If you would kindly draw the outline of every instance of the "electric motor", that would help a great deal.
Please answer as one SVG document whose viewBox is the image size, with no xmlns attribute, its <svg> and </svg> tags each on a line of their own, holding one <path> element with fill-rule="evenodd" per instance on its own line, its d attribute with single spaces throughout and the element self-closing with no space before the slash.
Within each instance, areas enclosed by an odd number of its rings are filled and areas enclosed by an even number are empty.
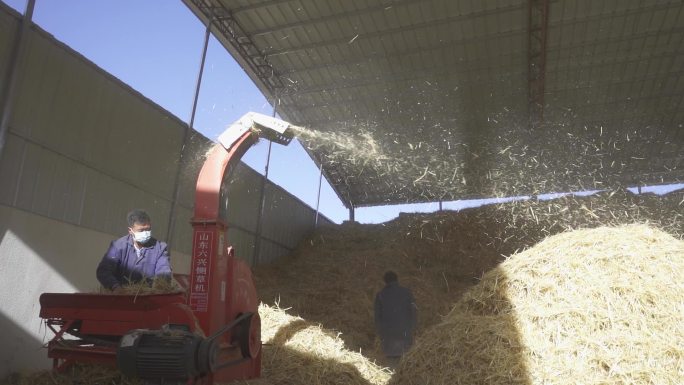
<svg viewBox="0 0 684 385">
<path fill-rule="evenodd" d="M 133 330 L 122 337 L 117 352 L 117 364 L 122 373 L 130 377 L 145 379 L 163 380 L 164 382 L 175 381 L 184 381 L 198 376 L 208 372 L 209 366 L 205 355 L 199 354 L 203 338 L 185 330 L 167 327 L 160 330 L 151 330 L 141 329 Z"/>
</svg>

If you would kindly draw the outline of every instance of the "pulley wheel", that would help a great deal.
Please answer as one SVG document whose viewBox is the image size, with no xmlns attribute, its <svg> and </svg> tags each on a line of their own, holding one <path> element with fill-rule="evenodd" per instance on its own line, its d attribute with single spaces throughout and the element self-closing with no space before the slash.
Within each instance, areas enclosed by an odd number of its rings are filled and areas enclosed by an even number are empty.
<svg viewBox="0 0 684 385">
<path fill-rule="evenodd" d="M 234 338 L 240 347 L 242 356 L 246 358 L 256 358 L 260 352 L 261 346 L 261 327 L 260 318 L 258 313 L 253 313 L 252 315 L 244 319 L 238 326 L 236 332 L 235 330 Z"/>
</svg>

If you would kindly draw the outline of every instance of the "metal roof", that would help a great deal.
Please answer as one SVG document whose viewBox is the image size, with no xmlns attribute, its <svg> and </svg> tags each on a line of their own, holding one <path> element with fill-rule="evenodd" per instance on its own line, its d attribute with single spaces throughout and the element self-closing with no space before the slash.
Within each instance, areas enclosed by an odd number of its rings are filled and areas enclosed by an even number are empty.
<svg viewBox="0 0 684 385">
<path fill-rule="evenodd" d="M 314 160 L 323 166 L 327 178 L 348 207 L 514 195 L 684 181 L 684 2 L 680 0 L 323 0 L 183 0 L 202 21 L 213 20 L 213 33 L 239 62 L 267 97 L 278 99 L 278 111 L 284 119 L 306 128 L 298 133 Z"/>
</svg>

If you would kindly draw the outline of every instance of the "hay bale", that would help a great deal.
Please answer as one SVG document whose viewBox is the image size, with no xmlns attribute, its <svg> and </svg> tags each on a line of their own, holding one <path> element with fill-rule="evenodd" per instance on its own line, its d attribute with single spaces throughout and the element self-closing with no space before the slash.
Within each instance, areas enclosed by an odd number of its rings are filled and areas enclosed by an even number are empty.
<svg viewBox="0 0 684 385">
<path fill-rule="evenodd" d="M 246 382 L 250 384 L 296 385 L 309 384 L 331 385 L 336 384 L 380 385 L 386 384 L 390 377 L 390 372 L 378 366 L 359 353 L 346 349 L 343 342 L 335 332 L 323 329 L 320 325 L 308 322 L 301 318 L 289 315 L 282 309 L 261 304 L 259 310 L 262 322 L 262 341 L 264 341 L 262 363 L 262 378 Z"/>
<path fill-rule="evenodd" d="M 422 335 L 414 347 L 403 359 L 391 384 L 606 384 L 683 384 L 684 377 L 684 242 L 662 231 L 643 225 L 630 225 L 568 232 L 548 238 L 532 248 L 512 256 L 483 277 L 482 282 L 463 295 L 445 319 Z"/>
</svg>

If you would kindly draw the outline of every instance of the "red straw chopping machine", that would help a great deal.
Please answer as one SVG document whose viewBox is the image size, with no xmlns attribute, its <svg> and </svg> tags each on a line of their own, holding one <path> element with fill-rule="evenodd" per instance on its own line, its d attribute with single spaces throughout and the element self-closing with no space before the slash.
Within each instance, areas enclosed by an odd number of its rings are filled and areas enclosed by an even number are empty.
<svg viewBox="0 0 684 385">
<path fill-rule="evenodd" d="M 222 190 L 241 157 L 260 136 L 285 145 L 292 139 L 288 123 L 260 114 L 248 113 L 228 128 L 219 138 L 219 143 L 208 154 L 197 180 L 194 213 L 191 223 L 193 228 L 192 262 L 189 276 L 175 276 L 187 293 L 137 295 L 43 293 L 40 298 L 40 316 L 55 336 L 47 343 L 48 357 L 53 359 L 53 369 L 62 370 L 75 363 L 96 363 L 115 366 L 126 375 L 154 383 L 210 384 L 259 377 L 261 368 L 261 326 L 258 310 L 258 301 L 249 266 L 235 257 L 232 247 L 226 245 L 227 225 L 220 205 L 227 202 Z"/>
</svg>

